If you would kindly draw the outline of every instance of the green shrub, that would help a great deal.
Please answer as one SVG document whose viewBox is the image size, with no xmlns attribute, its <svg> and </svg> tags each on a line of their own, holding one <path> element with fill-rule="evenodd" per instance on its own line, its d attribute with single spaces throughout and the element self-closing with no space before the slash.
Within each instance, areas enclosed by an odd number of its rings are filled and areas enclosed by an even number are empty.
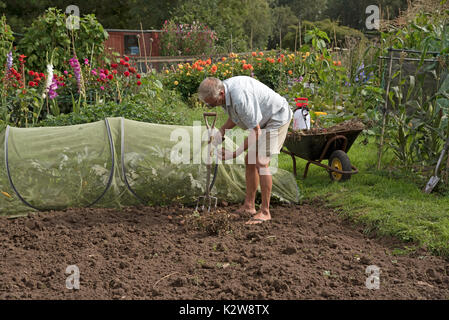
<svg viewBox="0 0 449 320">
<path fill-rule="evenodd" d="M 82 16 L 79 23 L 80 29 L 71 31 L 66 26 L 66 16 L 61 10 L 54 8 L 49 8 L 45 13 L 34 21 L 31 26 L 27 28 L 24 37 L 20 40 L 17 50 L 28 57 L 28 67 L 32 70 L 41 70 L 47 63 L 47 55 L 50 56 L 54 49 L 53 64 L 56 69 L 62 68 L 63 63 L 73 57 L 73 45 L 79 59 L 85 59 L 94 60 L 104 52 L 104 42 L 107 38 L 107 33 L 102 27 L 93 14 Z M 72 43 L 72 36 L 75 43 Z"/>
<path fill-rule="evenodd" d="M 355 38 L 363 41 L 367 40 L 363 33 L 358 30 L 345 26 L 338 25 L 338 22 L 334 22 L 329 19 L 324 19 L 326 20 L 312 22 L 308 21 L 302 21 L 301 26 L 301 31 L 303 36 L 301 41 L 304 41 L 304 35 L 310 30 L 317 28 L 322 31 L 326 33 L 332 42 L 336 41 L 336 45 L 342 47 L 346 41 L 346 37 Z M 288 33 L 284 36 L 282 40 L 282 44 L 283 48 L 287 48 L 291 50 L 295 50 L 295 38 L 296 36 L 297 49 L 299 49 L 299 35 L 297 35 L 298 25 L 293 25 L 288 27 Z"/>
<path fill-rule="evenodd" d="M 183 114 L 180 110 L 184 110 L 188 108 L 177 93 L 170 90 L 162 90 L 159 95 L 152 99 L 141 100 L 136 98 L 134 99 L 127 99 L 120 104 L 115 102 L 108 102 L 103 104 L 89 105 L 82 107 L 79 113 L 62 114 L 58 116 L 48 116 L 48 118 L 40 122 L 37 126 L 65 126 L 93 122 L 102 120 L 107 117 L 123 117 L 127 119 L 145 122 L 164 124 L 185 124 L 185 118 Z"/>
<path fill-rule="evenodd" d="M 0 19 L 0 67 L 1 69 L 5 65 L 6 61 L 7 54 L 11 51 L 12 51 L 12 47 L 14 39 L 12 31 L 10 27 L 6 22 L 6 17 L 3 15 Z"/>
</svg>

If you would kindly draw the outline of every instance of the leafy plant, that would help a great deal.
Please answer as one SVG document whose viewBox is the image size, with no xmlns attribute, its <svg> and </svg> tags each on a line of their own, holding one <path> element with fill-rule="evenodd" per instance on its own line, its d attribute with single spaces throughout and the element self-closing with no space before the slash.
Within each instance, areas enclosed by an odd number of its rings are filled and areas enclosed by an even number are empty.
<svg viewBox="0 0 449 320">
<path fill-rule="evenodd" d="M 205 24 L 194 21 L 190 24 L 178 24 L 173 21 L 165 21 L 161 35 L 161 41 L 162 45 L 161 50 L 162 55 L 168 56 L 189 55 L 187 56 L 198 55 L 209 55 L 214 52 L 215 44 L 217 37 L 216 33 L 207 26 Z"/>
<path fill-rule="evenodd" d="M 7 54 L 12 51 L 12 49 L 14 38 L 12 31 L 10 27 L 6 22 L 6 17 L 3 15 L 0 19 L 0 66 L 3 70 L 2 71 L 6 68 L 2 68 L 6 65 Z"/>
<path fill-rule="evenodd" d="M 53 63 L 56 69 L 60 70 L 66 62 L 76 54 L 81 59 L 87 59 L 94 61 L 104 52 L 104 42 L 107 37 L 107 33 L 102 26 L 92 14 L 80 18 L 79 29 L 75 29 L 69 30 L 66 25 L 67 16 L 60 10 L 55 8 L 48 8 L 45 13 L 34 21 L 31 26 L 27 28 L 23 38 L 19 41 L 18 50 L 27 56 L 30 69 L 38 69 L 46 64 L 46 54 L 54 51 Z"/>
</svg>

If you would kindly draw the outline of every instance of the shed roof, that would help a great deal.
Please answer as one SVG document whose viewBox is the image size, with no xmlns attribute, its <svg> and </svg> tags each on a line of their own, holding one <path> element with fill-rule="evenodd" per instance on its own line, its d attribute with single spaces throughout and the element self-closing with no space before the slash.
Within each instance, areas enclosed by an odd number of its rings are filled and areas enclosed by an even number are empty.
<svg viewBox="0 0 449 320">
<path fill-rule="evenodd" d="M 139 33 L 153 33 L 162 32 L 162 30 L 141 30 L 123 29 L 104 29 L 108 32 L 122 32 Z"/>
</svg>

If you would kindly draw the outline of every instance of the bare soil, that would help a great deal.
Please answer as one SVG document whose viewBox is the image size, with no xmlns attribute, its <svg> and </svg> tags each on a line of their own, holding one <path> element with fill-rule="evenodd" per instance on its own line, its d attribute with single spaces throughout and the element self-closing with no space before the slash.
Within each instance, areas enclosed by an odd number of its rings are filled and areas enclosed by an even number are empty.
<svg viewBox="0 0 449 320">
<path fill-rule="evenodd" d="M 363 122 L 355 118 L 354 119 L 348 120 L 335 125 L 331 127 L 325 128 L 319 127 L 321 126 L 314 127 L 308 130 L 300 130 L 288 132 L 290 136 L 291 134 L 291 138 L 300 138 L 300 136 L 315 135 L 338 133 L 352 131 L 357 131 L 365 129 L 366 127 Z"/>
<path fill-rule="evenodd" d="M 364 234 L 362 230 L 318 202 L 294 206 L 276 206 L 272 208 L 273 221 L 248 227 L 244 223 L 249 217 L 233 215 L 236 206 L 221 207 L 212 214 L 193 214 L 192 208 L 174 207 L 134 207 L 121 210 L 109 209 L 71 209 L 60 212 L 46 212 L 15 219 L 0 218 L 0 299 L 250 299 L 284 299 L 291 300 L 314 299 L 449 299 L 449 261 L 431 255 L 423 249 L 407 251 L 403 243 L 391 238 L 380 239 Z M 380 288 L 376 290 L 366 288 L 366 267 L 374 265 L 380 268 Z M 68 265 L 76 265 L 80 272 L 80 290 L 67 290 L 66 279 L 71 275 L 65 273 Z"/>
</svg>

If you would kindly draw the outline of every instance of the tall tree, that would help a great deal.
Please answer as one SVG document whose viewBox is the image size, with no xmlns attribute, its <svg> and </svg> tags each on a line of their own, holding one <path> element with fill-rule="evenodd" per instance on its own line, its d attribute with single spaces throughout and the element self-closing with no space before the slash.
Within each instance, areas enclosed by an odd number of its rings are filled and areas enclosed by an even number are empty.
<svg viewBox="0 0 449 320">
<path fill-rule="evenodd" d="M 315 21 L 324 18 L 324 14 L 327 6 L 327 2 L 333 0 L 278 0 L 274 2 L 274 6 L 289 6 L 297 17 L 302 20 Z"/>
<path fill-rule="evenodd" d="M 278 7 L 274 7 L 272 10 L 273 22 L 273 31 L 270 37 L 269 46 L 271 48 L 276 48 L 280 44 L 281 40 L 288 32 L 288 28 L 293 25 L 297 25 L 299 20 L 292 11 L 289 6 L 282 6 Z"/>
<path fill-rule="evenodd" d="M 360 30 L 365 29 L 365 24 L 367 16 L 366 12 L 366 8 L 371 5 L 377 5 L 382 11 L 382 18 L 387 19 L 387 18 L 392 19 L 398 15 L 400 11 L 407 8 L 407 0 L 379 0 L 375 1 L 369 0 L 328 0 L 328 4 L 327 15 L 334 20 L 339 20 L 341 24 L 355 28 Z"/>
</svg>

